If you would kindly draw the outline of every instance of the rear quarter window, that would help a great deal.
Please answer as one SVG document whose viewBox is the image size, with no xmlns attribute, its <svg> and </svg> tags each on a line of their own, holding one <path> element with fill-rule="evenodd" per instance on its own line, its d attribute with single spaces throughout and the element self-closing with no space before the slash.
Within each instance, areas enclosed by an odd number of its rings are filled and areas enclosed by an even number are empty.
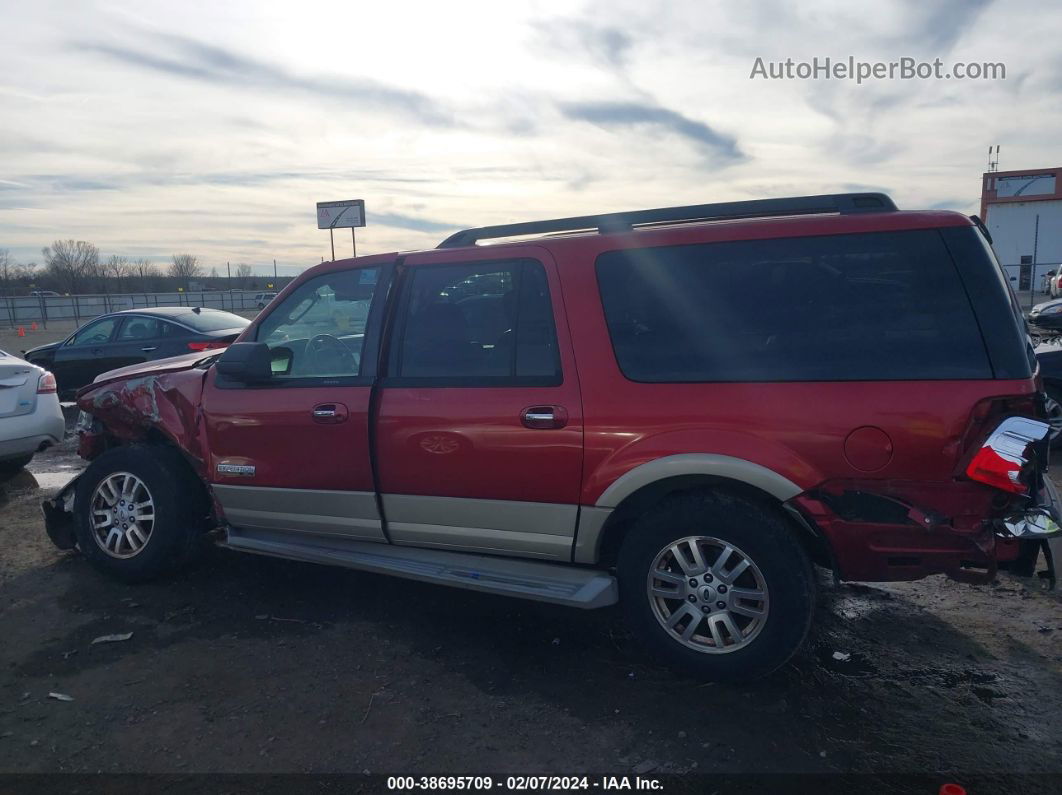
<svg viewBox="0 0 1062 795">
<path fill-rule="evenodd" d="M 931 230 L 746 241 L 612 251 L 599 256 L 596 265 L 600 293 L 618 365 L 628 379 L 645 382 L 682 382 L 990 379 L 992 371 L 980 331 L 960 277 L 938 232 Z"/>
<path fill-rule="evenodd" d="M 233 313 L 219 311 L 195 313 L 191 312 L 179 316 L 178 320 L 182 323 L 189 326 L 198 331 L 205 332 L 236 328 L 243 328 L 250 324 L 249 320 Z"/>
</svg>

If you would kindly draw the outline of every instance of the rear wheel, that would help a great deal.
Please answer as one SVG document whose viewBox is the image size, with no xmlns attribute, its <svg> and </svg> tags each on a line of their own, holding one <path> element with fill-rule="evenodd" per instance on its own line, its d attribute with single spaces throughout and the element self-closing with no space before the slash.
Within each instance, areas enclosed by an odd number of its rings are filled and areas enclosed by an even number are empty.
<svg viewBox="0 0 1062 795">
<path fill-rule="evenodd" d="M 700 677 L 721 681 L 749 680 L 763 676 L 783 665 L 801 645 L 808 631 L 814 607 L 814 582 L 808 558 L 782 517 L 753 502 L 725 494 L 699 493 L 674 496 L 637 521 L 621 547 L 618 569 L 623 607 L 633 631 L 658 655 Z"/>
<path fill-rule="evenodd" d="M 207 526 L 207 505 L 204 488 L 175 449 L 157 445 L 133 445 L 113 449 L 95 459 L 78 481 L 75 502 L 77 542 L 80 550 L 99 570 L 123 580 L 136 581 L 152 579 L 187 562 L 201 546 Z"/>
</svg>

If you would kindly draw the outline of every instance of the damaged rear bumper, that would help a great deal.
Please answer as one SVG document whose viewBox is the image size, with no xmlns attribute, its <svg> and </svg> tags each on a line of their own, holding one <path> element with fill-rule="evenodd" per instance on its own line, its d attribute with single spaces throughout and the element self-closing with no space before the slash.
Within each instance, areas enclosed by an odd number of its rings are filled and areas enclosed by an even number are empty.
<svg viewBox="0 0 1062 795">
<path fill-rule="evenodd" d="M 1057 583 L 1057 570 L 1062 561 L 1062 498 L 1052 480 L 1045 472 L 1042 476 L 1042 484 L 1032 501 L 1032 505 L 1005 515 L 996 522 L 998 536 L 1020 540 L 1027 549 L 1026 558 L 1035 561 L 1036 551 L 1043 551 L 1048 568 L 1040 575 L 1048 580 L 1049 587 L 1055 588 Z"/>
</svg>

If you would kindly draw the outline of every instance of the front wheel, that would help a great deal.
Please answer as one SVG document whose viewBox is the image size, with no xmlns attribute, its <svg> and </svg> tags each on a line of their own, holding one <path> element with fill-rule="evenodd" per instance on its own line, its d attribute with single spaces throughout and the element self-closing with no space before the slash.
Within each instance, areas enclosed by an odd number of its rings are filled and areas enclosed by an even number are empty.
<svg viewBox="0 0 1062 795">
<path fill-rule="evenodd" d="M 122 580 L 137 581 L 152 579 L 187 562 L 201 546 L 206 528 L 207 503 L 204 489 L 176 450 L 165 446 L 140 444 L 111 449 L 93 461 L 78 481 L 75 494 L 76 532 L 79 550 L 101 571 Z"/>
<path fill-rule="evenodd" d="M 621 548 L 618 567 L 622 605 L 632 629 L 650 649 L 669 662 L 700 677 L 718 681 L 751 680 L 768 674 L 784 664 L 802 644 L 810 626 L 815 600 L 814 578 L 807 556 L 783 518 L 753 502 L 721 493 L 693 493 L 673 496 L 635 522 Z"/>
</svg>

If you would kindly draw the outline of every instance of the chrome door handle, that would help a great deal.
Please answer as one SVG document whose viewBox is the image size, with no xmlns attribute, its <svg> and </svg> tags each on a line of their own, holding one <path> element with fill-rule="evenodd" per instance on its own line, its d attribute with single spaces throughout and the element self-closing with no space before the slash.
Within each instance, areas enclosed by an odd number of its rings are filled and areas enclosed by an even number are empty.
<svg viewBox="0 0 1062 795">
<path fill-rule="evenodd" d="M 151 347 L 145 347 L 141 348 L 141 351 L 147 353 L 157 350 L 157 346 L 153 346 Z"/>
<path fill-rule="evenodd" d="M 526 428 L 543 430 L 564 428 L 568 422 L 568 412 L 563 406 L 539 405 L 525 408 L 521 413 L 521 422 Z"/>
<path fill-rule="evenodd" d="M 337 403 L 335 404 L 319 404 L 312 409 L 311 415 L 314 422 L 326 424 L 337 424 L 346 421 L 349 415 L 349 411 L 344 404 Z"/>
</svg>

